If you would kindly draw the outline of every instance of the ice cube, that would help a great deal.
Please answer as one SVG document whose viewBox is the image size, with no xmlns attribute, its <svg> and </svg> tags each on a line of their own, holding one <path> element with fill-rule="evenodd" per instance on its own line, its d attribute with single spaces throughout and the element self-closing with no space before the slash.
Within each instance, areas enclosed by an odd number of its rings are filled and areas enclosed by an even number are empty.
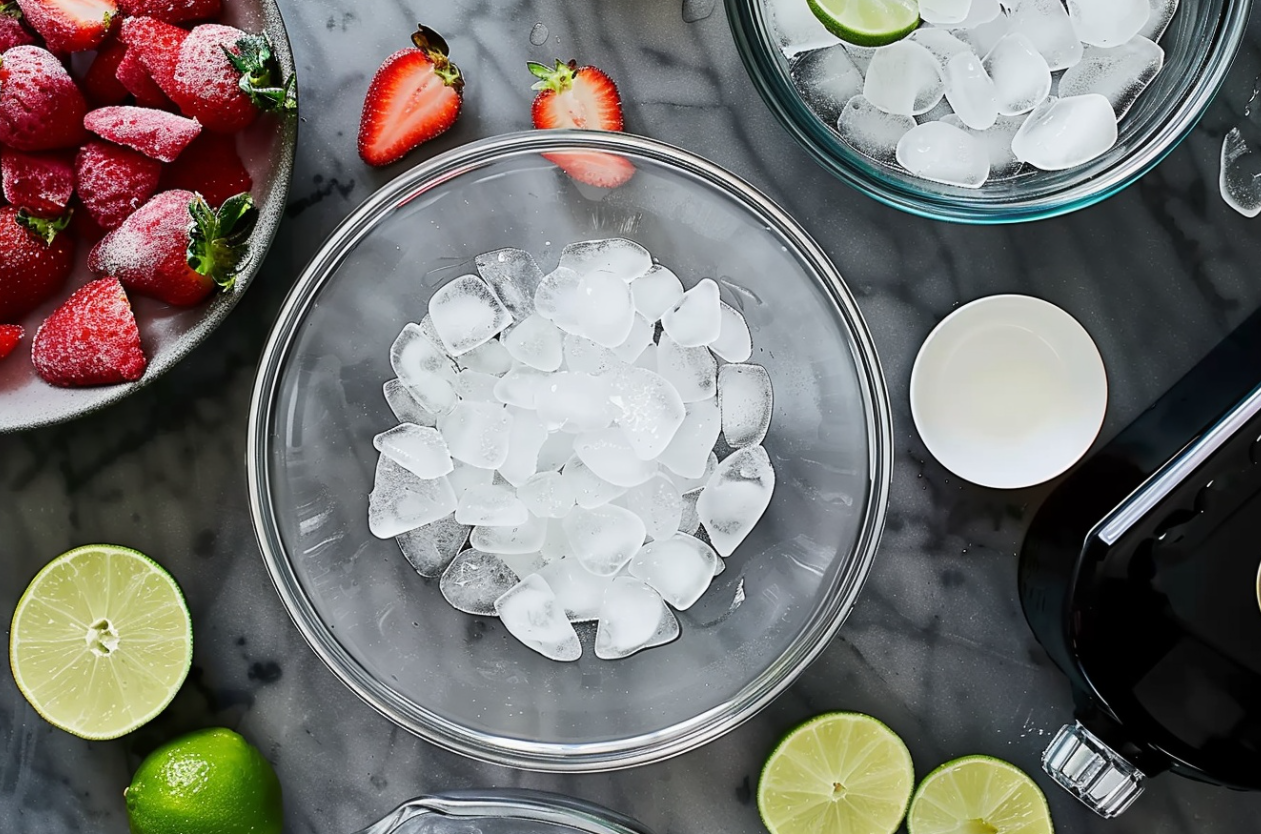
<svg viewBox="0 0 1261 834">
<path fill-rule="evenodd" d="M 710 350 L 720 358 L 729 362 L 745 362 L 751 355 L 752 347 L 750 331 L 744 316 L 739 312 L 724 302 L 720 302 L 720 313 L 721 325 L 719 337 L 709 344 Z"/>
<path fill-rule="evenodd" d="M 534 294 L 543 276 L 533 257 L 527 252 L 517 249 L 505 248 L 478 255 L 475 260 L 476 269 L 517 322 L 522 321 L 534 312 Z"/>
<path fill-rule="evenodd" d="M 656 356 L 660 376 L 673 386 L 684 403 L 699 401 L 714 396 L 716 383 L 717 363 L 707 347 L 687 347 L 679 345 L 668 333 L 663 333 L 660 339 Z"/>
<path fill-rule="evenodd" d="M 641 650 L 669 643 L 680 635 L 680 627 L 677 620 L 656 591 L 640 580 L 630 577 L 617 577 L 606 591 L 600 611 L 594 651 L 599 658 L 609 660 L 627 657 Z"/>
<path fill-rule="evenodd" d="M 530 515 L 526 521 L 518 525 L 506 526 L 495 526 L 483 525 L 475 526 L 470 535 L 470 542 L 473 547 L 486 552 L 501 554 L 519 554 L 539 551 L 543 545 L 547 529 L 547 521 Z"/>
<path fill-rule="evenodd" d="M 421 479 L 386 456 L 380 455 L 376 469 L 373 488 L 369 496 L 368 519 L 370 532 L 378 538 L 388 539 L 439 519 L 455 511 L 456 499 L 446 476 L 431 479 Z"/>
<path fill-rule="evenodd" d="M 793 0 L 768 0 L 765 6 L 769 29 L 785 55 L 789 57 L 803 50 L 837 43 L 837 37 L 827 30 L 807 5 Z"/>
<path fill-rule="evenodd" d="M 537 472 L 538 453 L 550 434 L 533 411 L 518 410 L 513 411 L 512 425 L 509 436 L 509 450 L 506 460 L 498 469 L 501 476 L 516 488 Z"/>
<path fill-rule="evenodd" d="M 921 114 L 914 117 L 917 124 L 922 124 L 934 121 L 939 121 L 949 115 L 953 115 L 954 111 L 947 100 L 943 99 L 936 107 L 924 114 Z"/>
<path fill-rule="evenodd" d="M 517 496 L 512 488 L 506 485 L 490 483 L 471 487 L 461 496 L 454 517 L 457 522 L 464 525 L 512 526 L 527 523 L 529 516 L 526 506 Z"/>
<path fill-rule="evenodd" d="M 1140 31 L 1140 35 L 1154 42 L 1159 42 L 1170 24 L 1179 6 L 1179 0 L 1149 0 L 1150 12 L 1147 22 Z"/>
<path fill-rule="evenodd" d="M 959 24 L 967 18 L 971 10 L 972 0 L 919 0 L 919 9 L 921 18 L 924 22 L 938 26 L 951 26 Z"/>
<path fill-rule="evenodd" d="M 399 379 L 391 379 L 384 383 L 383 392 L 388 405 L 393 413 L 400 423 L 411 423 L 424 426 L 436 426 L 436 416 L 425 409 L 416 399 L 407 387 Z"/>
<path fill-rule="evenodd" d="M 549 374 L 519 363 L 502 376 L 496 384 L 493 393 L 499 402 L 521 408 L 533 410 L 537 408 L 538 394 L 550 378 Z"/>
<path fill-rule="evenodd" d="M 1240 129 L 1236 127 L 1226 133 L 1222 146 L 1219 185 L 1221 196 L 1228 205 L 1243 216 L 1251 218 L 1261 214 L 1261 157 L 1242 135 Z"/>
<path fill-rule="evenodd" d="M 536 474 L 527 479 L 517 490 L 517 496 L 532 514 L 541 518 L 561 518 L 575 505 L 572 483 L 566 480 L 559 472 L 549 471 Z"/>
<path fill-rule="evenodd" d="M 720 569 L 721 560 L 711 547 L 693 536 L 675 532 L 670 537 L 646 544 L 637 552 L 628 565 L 629 574 L 643 581 L 655 590 L 665 601 L 678 610 L 687 610 L 703 595 Z"/>
<path fill-rule="evenodd" d="M 537 314 L 531 314 L 509 329 L 502 338 L 502 343 L 512 358 L 538 370 L 551 372 L 559 369 L 562 359 L 563 333 L 548 320 Z"/>
<path fill-rule="evenodd" d="M 950 29 L 951 34 L 968 44 L 976 55 L 983 58 L 988 54 L 1001 38 L 1013 30 L 1015 24 L 1013 18 L 1006 14 L 999 14 L 989 21 L 969 27 L 961 25 Z M 1067 15 L 1064 21 L 1067 25 Z M 975 0 L 978 4 L 981 0 Z M 1071 32 L 1071 23 L 1069 27 Z"/>
<path fill-rule="evenodd" d="M 601 577 L 587 571 L 576 559 L 568 558 L 552 562 L 537 572 L 549 585 L 555 594 L 557 602 L 571 622 L 586 622 L 597 619 L 606 591 L 613 581 L 613 577 Z"/>
<path fill-rule="evenodd" d="M 631 367 L 611 376 L 610 399 L 615 408 L 615 420 L 621 427 L 640 458 L 646 460 L 654 459 L 668 446 L 685 416 L 685 408 L 678 391 L 662 375 L 640 368 Z"/>
<path fill-rule="evenodd" d="M 789 67 L 790 75 L 798 92 L 813 112 L 827 123 L 835 123 L 845 105 L 852 97 L 861 93 L 864 81 L 862 72 L 856 67 L 850 55 L 842 45 L 836 45 L 797 54 L 791 61 Z"/>
<path fill-rule="evenodd" d="M 443 414 L 454 405 L 456 397 L 450 383 L 454 378 L 455 368 L 448 357 L 425 336 L 418 325 L 408 323 L 391 346 L 390 357 L 391 365 L 400 380 L 408 389 L 414 400 L 432 414 Z"/>
<path fill-rule="evenodd" d="M 580 460 L 601 479 L 617 486 L 632 487 L 643 483 L 653 476 L 657 469 L 656 462 L 640 460 L 621 428 L 614 427 L 580 434 L 574 441 L 574 450 Z"/>
<path fill-rule="evenodd" d="M 540 386 L 538 404 L 539 418 L 546 424 L 556 424 L 576 433 L 607 427 L 617 412 L 610 400 L 611 383 L 609 377 L 565 371 L 553 374 Z"/>
<path fill-rule="evenodd" d="M 575 272 L 562 266 L 545 276 L 537 288 L 534 296 L 535 312 L 568 332 L 579 332 L 580 323 L 574 309 L 581 277 Z"/>
<path fill-rule="evenodd" d="M 550 659 L 560 661 L 575 661 L 581 656 L 581 645 L 572 625 L 568 620 L 546 580 L 536 574 L 526 578 L 506 592 L 495 601 L 494 608 L 505 628 L 524 645 Z"/>
<path fill-rule="evenodd" d="M 498 340 L 492 340 L 461 355 L 458 363 L 461 368 L 500 377 L 510 370 L 513 363 L 511 357 L 502 343 Z"/>
<path fill-rule="evenodd" d="M 1044 58 L 1037 50 L 1031 40 L 1023 34 L 1008 34 L 999 41 L 983 61 L 983 67 L 994 83 L 999 114 L 1015 115 L 1031 111 L 1047 98 L 1051 84 L 1050 71 Z"/>
<path fill-rule="evenodd" d="M 1141 32 L 1147 23 L 1152 11 L 1149 0 L 1067 0 L 1067 9 L 1078 38 L 1084 43 L 1101 47 L 1114 47 L 1125 43 Z"/>
<path fill-rule="evenodd" d="M 465 275 L 451 281 L 438 289 L 429 300 L 429 313 L 445 348 L 450 355 L 458 356 L 489 341 L 513 321 L 513 317 L 488 285 L 477 275 Z"/>
<path fill-rule="evenodd" d="M 465 369 L 457 373 L 453 386 L 456 394 L 463 400 L 470 400 L 480 402 L 499 403 L 495 393 L 495 388 L 501 379 L 489 374 Z"/>
<path fill-rule="evenodd" d="M 549 564 L 564 559 L 569 559 L 573 553 L 564 530 L 562 520 L 558 518 L 553 518 L 547 520 L 547 531 L 540 552 Z"/>
<path fill-rule="evenodd" d="M 696 510 L 701 523 L 705 528 L 715 550 L 724 557 L 730 556 L 756 525 L 770 503 L 775 483 L 775 473 L 765 449 L 760 446 L 749 446 L 736 451 L 720 462 L 714 474 L 698 496 Z"/>
<path fill-rule="evenodd" d="M 446 476 L 458 501 L 472 488 L 492 484 L 495 474 L 494 470 L 476 467 L 453 459 L 453 470 Z"/>
<path fill-rule="evenodd" d="M 717 440 L 721 426 L 719 403 L 716 395 L 705 399 L 685 404 L 685 417 L 671 442 L 656 460 L 676 474 L 686 478 L 697 478 L 704 474 L 708 458 Z"/>
<path fill-rule="evenodd" d="M 968 127 L 978 130 L 986 130 L 995 123 L 998 113 L 997 95 L 994 83 L 986 72 L 979 58 L 969 51 L 955 56 L 947 64 L 943 73 L 946 87 L 946 97 L 954 111 Z"/>
<path fill-rule="evenodd" d="M 1062 170 L 1083 164 L 1103 154 L 1115 145 L 1118 134 L 1116 116 L 1108 99 L 1097 93 L 1051 100 L 1038 107 L 1028 118 L 1013 139 L 1012 150 L 1018 158 L 1042 170 Z"/>
<path fill-rule="evenodd" d="M 636 313 L 633 317 L 632 327 L 626 339 L 612 350 L 617 359 L 626 363 L 634 363 L 647 347 L 653 344 L 654 328 L 644 317 Z"/>
<path fill-rule="evenodd" d="M 984 145 L 964 131 L 943 122 L 930 122 L 918 126 L 906 134 L 899 142 L 897 149 L 897 161 L 912 174 L 936 182 L 968 188 L 979 188 L 987 179 L 989 172 L 989 154 Z"/>
<path fill-rule="evenodd" d="M 662 539 L 670 536 L 677 531 L 681 518 L 683 502 L 681 494 L 675 485 L 666 475 L 656 474 L 644 483 L 632 488 L 619 500 L 643 521 L 647 536 L 652 539 Z"/>
<path fill-rule="evenodd" d="M 683 297 L 669 310 L 664 313 L 661 320 L 664 331 L 676 343 L 685 347 L 695 347 L 707 345 L 719 337 L 721 330 L 721 315 L 718 284 L 706 277 L 684 293 Z"/>
<path fill-rule="evenodd" d="M 921 27 L 910 34 L 909 38 L 929 51 L 943 69 L 950 59 L 961 53 L 971 52 L 971 46 L 944 29 L 925 27 Z"/>
<path fill-rule="evenodd" d="M 970 8 L 966 17 L 958 23 L 954 24 L 953 28 L 966 30 L 973 29 L 996 20 L 1002 12 L 999 0 L 972 0 Z"/>
<path fill-rule="evenodd" d="M 723 435 L 729 445 L 735 448 L 759 444 L 768 432 L 773 408 L 773 393 L 769 374 L 763 366 L 752 364 L 729 364 L 723 366 L 719 373 L 718 398 Z"/>
<path fill-rule="evenodd" d="M 508 454 L 512 416 L 503 405 L 468 401 L 458 403 L 451 412 L 439 420 L 439 429 L 446 441 L 452 457 L 477 467 L 488 469 L 496 469 L 504 464 Z"/>
<path fill-rule="evenodd" d="M 562 250 L 559 266 L 573 271 L 581 276 L 598 275 L 609 276 L 628 283 L 642 275 L 652 267 L 652 258 L 648 251 L 638 244 L 622 238 L 600 239 L 569 244 Z"/>
<path fill-rule="evenodd" d="M 1136 36 L 1125 44 L 1112 48 L 1088 47 L 1079 63 L 1065 72 L 1059 83 L 1059 96 L 1066 97 L 1096 93 L 1103 95 L 1109 100 L 1118 120 L 1122 119 L 1137 99 L 1164 66 L 1164 51 L 1160 46 L 1144 37 Z"/>
<path fill-rule="evenodd" d="M 575 313 L 581 323 L 580 334 L 600 345 L 611 348 L 625 341 L 633 324 L 635 314 L 630 287 L 620 277 L 603 272 L 593 272 L 582 276 L 573 304 Z"/>
<path fill-rule="evenodd" d="M 958 116 L 953 114 L 944 118 L 942 122 L 961 129 L 980 142 L 986 148 L 989 159 L 989 181 L 1013 176 L 1021 170 L 1023 163 L 1017 159 L 1011 149 L 1011 141 L 1026 119 L 1027 115 L 1007 116 L 999 116 L 992 127 L 984 131 L 977 131 L 967 127 Z"/>
<path fill-rule="evenodd" d="M 419 322 L 418 327 L 422 335 L 427 339 L 440 351 L 446 354 L 445 348 L 429 314 L 427 312 Z"/>
<path fill-rule="evenodd" d="M 643 521 L 631 511 L 617 506 L 608 504 L 590 509 L 577 507 L 561 520 L 574 557 L 588 570 L 598 575 L 609 576 L 616 574 L 643 544 L 646 533 Z"/>
<path fill-rule="evenodd" d="M 896 160 L 896 146 L 903 135 L 917 125 L 913 117 L 885 113 L 862 96 L 856 96 L 847 103 L 837 124 L 838 133 L 853 148 L 874 161 L 892 165 Z"/>
<path fill-rule="evenodd" d="M 442 573 L 463 547 L 467 540 L 471 527 L 461 524 L 450 515 L 396 536 L 396 541 L 403 555 L 420 576 L 436 579 Z"/>
<path fill-rule="evenodd" d="M 667 475 L 677 487 L 680 493 L 686 496 L 697 492 L 704 487 L 717 467 L 717 458 L 715 452 L 711 451 L 706 455 L 704 472 L 698 477 L 692 478 L 681 476 L 668 469 L 663 470 L 663 474 Z"/>
<path fill-rule="evenodd" d="M 420 426 L 410 423 L 404 423 L 374 437 L 373 447 L 422 479 L 436 478 L 452 471 L 452 463 L 445 441 L 435 428 Z"/>
<path fill-rule="evenodd" d="M 1082 44 L 1065 9 L 1062 0 L 1005 0 L 1011 15 L 1011 32 L 1025 35 L 1044 59 L 1050 70 L 1066 69 L 1076 64 L 1082 56 Z M 991 77 L 998 83 L 998 75 L 992 73 Z"/>
<path fill-rule="evenodd" d="M 877 49 L 865 77 L 863 95 L 868 102 L 887 113 L 906 116 L 929 112 L 944 96 L 944 86 L 940 66 L 932 53 L 915 41 L 902 40 Z"/>
<path fill-rule="evenodd" d="M 631 283 L 632 296 L 636 311 L 652 324 L 658 321 L 665 312 L 673 307 L 683 296 L 682 284 L 672 271 L 660 265 L 655 265 Z"/>
<path fill-rule="evenodd" d="M 694 492 L 686 493 L 682 496 L 683 505 L 679 527 L 679 532 L 690 535 L 696 535 L 700 527 L 700 519 L 697 508 L 700 490 Z"/>
<path fill-rule="evenodd" d="M 496 554 L 513 572 L 517 576 L 523 579 L 537 573 L 550 562 L 540 552 L 529 552 L 527 553 L 502 553 Z"/>
<path fill-rule="evenodd" d="M 565 367 L 568 371 L 596 375 L 602 374 L 622 366 L 623 362 L 610 349 L 579 335 L 567 334 L 564 339 L 563 355 Z"/>
<path fill-rule="evenodd" d="M 497 600 L 520 580 L 511 569 L 496 555 L 471 549 L 458 554 L 441 575 L 439 585 L 441 593 L 451 606 L 462 612 L 478 616 L 495 616 Z"/>
<path fill-rule="evenodd" d="M 570 486 L 578 506 L 589 509 L 602 506 L 626 493 L 626 488 L 614 485 L 600 478 L 584 463 L 576 455 L 564 465 L 562 475 Z"/>
<path fill-rule="evenodd" d="M 565 432 L 552 432 L 539 450 L 536 469 L 540 473 L 560 470 L 562 466 L 574 456 L 573 449 L 574 434 Z"/>
<path fill-rule="evenodd" d="M 656 348 L 656 344 L 648 344 L 640 354 L 633 364 L 636 367 L 651 371 L 655 373 L 657 371 Z"/>
</svg>

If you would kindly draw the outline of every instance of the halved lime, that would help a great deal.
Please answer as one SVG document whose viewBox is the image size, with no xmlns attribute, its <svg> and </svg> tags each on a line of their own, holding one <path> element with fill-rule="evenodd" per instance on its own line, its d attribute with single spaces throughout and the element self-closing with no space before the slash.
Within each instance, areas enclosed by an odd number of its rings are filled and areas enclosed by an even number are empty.
<svg viewBox="0 0 1261 834">
<path fill-rule="evenodd" d="M 1053 827 L 1046 799 L 1039 787 L 1027 774 L 1005 761 L 985 756 L 969 756 L 946 763 L 925 777 L 913 797 L 907 821 L 909 834 L 1052 834 Z"/>
<path fill-rule="evenodd" d="M 77 736 L 93 740 L 117 738 L 147 723 L 168 705 L 189 672 L 192 654 L 191 617 L 175 579 L 156 563 L 136 550 L 110 545 L 91 545 L 74 549 L 55 558 L 36 575 L 18 602 L 11 626 L 10 663 L 19 690 L 41 716 L 54 725 Z"/>
<path fill-rule="evenodd" d="M 904 38 L 918 27 L 920 20 L 918 0 L 807 0 L 811 10 L 829 31 L 846 42 L 860 46 L 873 47 L 886 45 Z"/>
<path fill-rule="evenodd" d="M 902 740 L 882 722 L 864 714 L 835 712 L 818 716 L 789 733 L 771 754 L 763 768 L 758 787 L 758 804 L 762 819 L 771 834 L 892 834 L 902 821 L 914 783 L 914 772 L 910 754 Z"/>
</svg>

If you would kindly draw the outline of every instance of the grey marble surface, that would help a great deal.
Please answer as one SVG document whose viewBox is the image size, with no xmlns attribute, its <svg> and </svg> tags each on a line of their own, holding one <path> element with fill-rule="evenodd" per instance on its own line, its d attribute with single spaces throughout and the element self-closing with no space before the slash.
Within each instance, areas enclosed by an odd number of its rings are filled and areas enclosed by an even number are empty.
<svg viewBox="0 0 1261 834">
<path fill-rule="evenodd" d="M 1071 713 L 1069 689 L 1028 632 L 1015 594 L 1016 553 L 1024 529 L 1048 488 L 996 493 L 962 484 L 930 459 L 911 425 L 906 392 L 915 348 L 935 323 L 959 303 L 1000 291 L 1047 297 L 1079 318 L 1097 340 L 1109 372 L 1112 398 L 1101 442 L 1122 428 L 1261 302 L 1261 226 L 1230 211 L 1216 194 L 1217 155 L 1223 133 L 1239 119 L 1261 67 L 1261 26 L 1256 24 L 1226 88 L 1195 134 L 1142 182 L 1101 205 L 1066 218 L 1013 228 L 966 228 L 923 221 L 886 209 L 831 180 L 789 141 L 758 98 L 735 53 L 721 4 L 705 0 L 543 0 L 458 0 L 452 3 L 281 0 L 301 73 L 304 121 L 289 214 L 262 275 L 225 326 L 168 376 L 115 408 L 62 427 L 0 438 L 0 619 L 6 623 L 21 589 L 44 561 L 74 545 L 98 541 L 124 542 L 161 558 L 188 592 L 197 638 L 193 672 L 170 709 L 149 726 L 117 742 L 87 743 L 45 725 L 22 699 L 8 674 L 0 675 L 0 831 L 16 834 L 124 833 L 122 790 L 145 752 L 180 731 L 213 724 L 232 726 L 258 744 L 276 765 L 286 793 L 287 829 L 295 834 L 352 832 L 419 792 L 471 786 L 527 786 L 569 792 L 636 816 L 662 834 L 733 834 L 762 831 L 751 796 L 760 764 L 776 739 L 795 723 L 819 711 L 850 708 L 876 714 L 905 736 L 921 774 L 953 756 L 979 752 L 1004 757 L 1034 773 L 1042 747 Z M 572 777 L 523 773 L 480 764 L 434 749 L 362 706 L 314 657 L 290 623 L 264 571 L 248 518 L 243 464 L 249 391 L 262 341 L 288 287 L 321 240 L 350 209 L 399 170 L 369 171 L 353 152 L 359 104 L 371 73 L 385 54 L 401 46 L 417 18 L 445 33 L 470 80 L 465 113 L 455 130 L 408 158 L 412 162 L 474 138 L 528 126 L 528 60 L 575 56 L 606 68 L 622 85 L 629 129 L 692 149 L 746 178 L 785 206 L 829 251 L 859 298 L 884 362 L 895 410 L 897 462 L 887 533 L 867 588 L 839 637 L 789 692 L 754 720 L 704 749 L 663 764 L 615 774 Z M 1060 831 L 1148 834 L 1247 834 L 1261 831 L 1261 796 L 1237 794 L 1166 776 L 1119 822 L 1101 823 L 1040 776 Z"/>
</svg>

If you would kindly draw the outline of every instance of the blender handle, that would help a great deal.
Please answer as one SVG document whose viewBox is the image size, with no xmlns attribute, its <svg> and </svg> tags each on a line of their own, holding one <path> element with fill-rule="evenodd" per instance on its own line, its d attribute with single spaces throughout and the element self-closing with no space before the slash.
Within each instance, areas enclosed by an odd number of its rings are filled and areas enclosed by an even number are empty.
<svg viewBox="0 0 1261 834">
<path fill-rule="evenodd" d="M 1044 752 L 1041 762 L 1044 770 L 1053 780 L 1101 817 L 1111 819 L 1123 813 L 1143 792 L 1146 775 L 1133 764 L 1077 721 L 1062 728 Z"/>
</svg>

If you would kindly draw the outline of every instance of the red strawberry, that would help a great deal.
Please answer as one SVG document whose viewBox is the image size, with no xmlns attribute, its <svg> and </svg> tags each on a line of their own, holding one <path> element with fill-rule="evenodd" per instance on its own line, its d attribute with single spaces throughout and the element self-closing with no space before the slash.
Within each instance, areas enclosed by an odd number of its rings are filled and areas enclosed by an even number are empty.
<svg viewBox="0 0 1261 834">
<path fill-rule="evenodd" d="M 146 16 L 169 23 L 178 23 L 193 20 L 209 20 L 218 18 L 221 12 L 221 0 L 118 0 L 120 7 L 127 15 L 135 17 Z"/>
<path fill-rule="evenodd" d="M 0 142 L 21 151 L 34 151 L 78 146 L 86 136 L 81 122 L 87 107 L 82 94 L 58 59 L 44 49 L 34 46 L 17 46 L 6 51 L 0 58 Z"/>
<path fill-rule="evenodd" d="M 178 27 L 149 17 L 135 17 L 124 20 L 120 30 L 120 37 L 134 57 L 144 66 L 150 78 L 168 98 L 176 94 L 175 75 L 179 59 L 179 51 L 190 33 Z"/>
<path fill-rule="evenodd" d="M 19 343 L 24 333 L 24 329 L 17 325 L 0 325 L 0 359 L 7 357 Z"/>
<path fill-rule="evenodd" d="M 63 54 L 92 49 L 101 44 L 108 34 L 118 10 L 114 0 L 16 0 L 31 27 L 44 39 L 50 51 Z"/>
<path fill-rule="evenodd" d="M 3 182 L 3 197 L 14 206 L 28 211 L 32 214 L 45 217 L 62 214 L 68 205 L 74 189 L 74 172 L 69 152 L 48 152 L 40 154 L 29 154 L 5 148 L 0 150 L 0 178 Z"/>
<path fill-rule="evenodd" d="M 234 134 L 251 124 L 260 110 L 293 111 L 296 107 L 295 78 L 282 79 L 271 41 L 265 34 L 251 35 L 233 27 L 216 24 L 202 24 L 193 29 L 180 48 L 178 61 L 173 78 L 172 98 L 185 114 L 198 120 L 208 130 Z"/>
<path fill-rule="evenodd" d="M 387 57 L 372 79 L 364 102 L 358 139 L 358 150 L 362 159 L 370 165 L 381 166 L 394 162 L 419 145 L 447 131 L 456 121 L 461 111 L 464 80 L 458 67 L 448 60 L 448 46 L 439 34 L 421 25 L 412 37 L 413 47 L 398 51 Z"/>
<path fill-rule="evenodd" d="M 226 289 L 232 286 L 248 239 L 257 219 L 257 210 L 251 197 L 245 193 L 228 199 L 216 214 L 197 193 L 177 190 L 162 192 L 153 198 L 95 246 L 89 256 L 88 265 L 94 272 L 115 276 L 129 289 L 175 305 L 191 305 L 200 302 L 217 287 Z"/>
<path fill-rule="evenodd" d="M 252 180 L 237 152 L 235 137 L 203 131 L 173 163 L 164 167 L 160 188 L 164 190 L 179 189 L 200 193 L 212 208 L 217 208 L 231 196 L 252 190 Z"/>
<path fill-rule="evenodd" d="M 201 127 L 196 121 L 163 111 L 147 108 L 120 106 L 102 108 L 89 112 L 84 119 L 84 127 L 106 140 L 135 149 L 154 159 L 164 162 L 171 162 L 201 133 Z"/>
<path fill-rule="evenodd" d="M 117 79 L 117 69 L 127 50 L 127 46 L 120 41 L 111 38 L 100 47 L 81 80 L 81 85 L 89 102 L 96 107 L 121 104 L 127 97 L 130 91 Z"/>
<path fill-rule="evenodd" d="M 20 319 L 61 288 L 73 267 L 75 246 L 72 236 L 58 234 L 68 222 L 68 217 L 53 221 L 30 217 L 12 206 L 0 207 L 0 320 L 12 321 Z"/>
<path fill-rule="evenodd" d="M 531 73 L 540 79 L 532 88 L 539 91 L 532 104 L 532 118 L 535 127 L 541 129 L 572 128 L 612 131 L 621 131 L 623 127 L 622 105 L 615 83 L 601 70 L 592 66 L 578 67 L 576 60 L 566 64 L 557 59 L 555 69 L 533 61 L 528 64 Z M 544 154 L 576 180 L 599 187 L 616 187 L 628 181 L 636 169 L 625 157 L 607 153 L 591 151 Z"/>
<path fill-rule="evenodd" d="M 32 359 L 37 373 L 50 384 L 62 387 L 75 387 L 110 384 L 138 380 L 143 374 L 148 361 L 141 347 L 139 332 L 126 293 L 118 280 L 111 277 L 93 281 L 75 292 L 43 322 L 33 338 Z"/>
<path fill-rule="evenodd" d="M 116 228 L 156 192 L 161 172 L 160 163 L 132 150 L 101 141 L 93 140 L 86 143 L 76 156 L 75 165 L 77 191 L 82 202 L 94 221 L 106 230 Z"/>
<path fill-rule="evenodd" d="M 138 105 L 157 109 L 174 110 L 175 105 L 154 80 L 141 60 L 129 47 L 115 71 L 116 78 L 135 98 Z"/>
<path fill-rule="evenodd" d="M 21 23 L 22 13 L 14 0 L 0 0 L 0 54 L 14 46 L 36 44 L 36 39 Z"/>
</svg>

